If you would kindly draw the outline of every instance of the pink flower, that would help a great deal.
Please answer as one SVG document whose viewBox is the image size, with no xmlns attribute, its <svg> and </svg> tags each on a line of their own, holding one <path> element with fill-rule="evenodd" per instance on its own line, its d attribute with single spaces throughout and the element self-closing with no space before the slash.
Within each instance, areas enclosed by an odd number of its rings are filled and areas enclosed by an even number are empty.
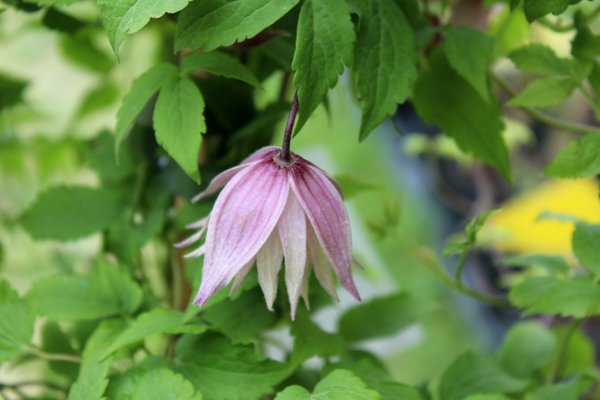
<svg viewBox="0 0 600 400">
<path fill-rule="evenodd" d="M 267 306 L 271 311 L 277 290 L 278 274 L 283 260 L 285 265 L 285 278 L 293 319 L 300 296 L 307 302 L 308 281 L 312 268 L 321 285 L 336 299 L 334 272 L 342 286 L 356 298 L 361 300 L 352 278 L 351 232 L 347 213 L 338 187 L 326 173 L 312 163 L 293 153 L 289 162 L 283 161 L 280 157 L 281 148 L 270 146 L 257 151 L 237 166 L 222 172 L 213 179 L 206 190 L 195 197 L 195 202 L 214 193 L 223 187 L 209 216 L 189 226 L 200 230 L 176 246 L 184 246 L 199 241 L 206 230 L 205 243 L 187 255 L 191 257 L 204 256 L 202 281 L 194 303 L 201 306 L 219 289 L 233 281 L 232 291 L 238 286 L 256 262 L 259 282 L 265 297 Z"/>
</svg>

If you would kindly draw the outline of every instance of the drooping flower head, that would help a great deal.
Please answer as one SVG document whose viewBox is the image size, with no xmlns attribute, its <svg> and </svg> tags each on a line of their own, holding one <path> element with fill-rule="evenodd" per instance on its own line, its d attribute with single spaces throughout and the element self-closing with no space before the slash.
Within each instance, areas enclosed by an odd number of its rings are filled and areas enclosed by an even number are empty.
<svg viewBox="0 0 600 400">
<path fill-rule="evenodd" d="M 334 272 L 342 286 L 356 298 L 360 299 L 351 274 L 352 257 L 350 224 L 339 189 L 333 180 L 322 170 L 310 162 L 295 154 L 291 153 L 291 161 L 285 162 L 280 159 L 281 148 L 273 146 L 258 150 L 239 165 L 221 173 L 212 180 L 206 190 L 195 197 L 195 202 L 214 193 L 223 187 L 209 216 L 191 225 L 200 230 L 177 246 L 186 246 L 200 240 L 206 231 L 205 243 L 187 255 L 197 257 L 204 255 L 202 282 L 194 303 L 202 306 L 215 291 L 227 285 L 233 280 L 233 290 L 237 287 L 256 262 L 258 277 L 268 308 L 272 309 L 277 290 L 278 274 L 283 261 L 285 268 L 285 279 L 293 317 L 300 295 L 307 301 L 308 280 L 312 269 L 321 285 L 336 299 Z"/>
</svg>

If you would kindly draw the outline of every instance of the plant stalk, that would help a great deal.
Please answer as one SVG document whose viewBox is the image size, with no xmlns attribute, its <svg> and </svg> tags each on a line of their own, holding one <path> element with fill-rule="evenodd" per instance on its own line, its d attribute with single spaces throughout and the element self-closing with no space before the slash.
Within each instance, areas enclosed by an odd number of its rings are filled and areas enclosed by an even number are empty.
<svg viewBox="0 0 600 400">
<path fill-rule="evenodd" d="M 294 124 L 297 116 L 299 106 L 298 97 L 297 91 L 296 91 L 293 99 L 285 129 L 280 156 L 280 160 L 287 163 L 292 161 L 291 156 L 290 148 L 293 131 Z"/>
</svg>

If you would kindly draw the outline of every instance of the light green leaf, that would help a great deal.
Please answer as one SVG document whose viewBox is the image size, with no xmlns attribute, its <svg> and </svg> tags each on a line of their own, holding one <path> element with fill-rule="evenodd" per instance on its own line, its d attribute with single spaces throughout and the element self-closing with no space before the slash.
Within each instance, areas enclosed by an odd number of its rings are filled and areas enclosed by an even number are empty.
<svg viewBox="0 0 600 400">
<path fill-rule="evenodd" d="M 175 369 L 191 382 L 203 395 L 206 400 L 236 400 L 257 399 L 264 395 L 272 392 L 274 386 L 286 378 L 291 372 L 291 367 L 265 358 L 257 353 L 253 346 L 235 346 L 222 336 L 205 334 L 201 336 L 185 336 L 177 342 L 176 351 L 178 359 L 175 365 Z"/>
<path fill-rule="evenodd" d="M 51 319 L 62 320 L 94 319 L 121 314 L 125 315 L 133 313 L 140 305 L 142 298 L 142 291 L 132 279 L 124 272 L 115 267 L 108 265 L 96 265 L 89 276 L 58 275 L 43 279 L 37 281 L 26 295 L 26 299 L 33 309 Z"/>
<path fill-rule="evenodd" d="M 204 107 L 204 101 L 200 92 L 194 83 L 186 78 L 175 78 L 168 81 L 161 89 L 153 114 L 153 122 L 157 141 L 194 181 L 199 182 L 200 178 L 197 159 L 202 139 L 201 134 L 205 132 L 206 128 L 203 115 Z"/>
<path fill-rule="evenodd" d="M 509 54 L 509 58 L 514 62 L 517 67 L 523 71 L 527 72 L 554 75 L 570 76 L 572 72 L 572 65 L 571 60 L 558 57 L 554 50 L 545 45 L 539 44 L 530 44 L 530 45 L 522 47 Z"/>
<path fill-rule="evenodd" d="M 381 189 L 381 187 L 369 182 L 357 179 L 353 176 L 349 175 L 338 175 L 334 177 L 334 181 L 342 188 L 343 195 L 346 200 L 352 198 L 361 193 L 366 191 L 370 191 L 374 190 Z"/>
<path fill-rule="evenodd" d="M 524 9 L 527 19 L 531 22 L 541 17 L 551 13 L 556 15 L 560 14 L 565 11 L 570 4 L 572 0 L 524 0 Z"/>
<path fill-rule="evenodd" d="M 500 393 L 510 393 L 517 392 L 523 389 L 527 386 L 527 381 L 521 380 L 513 377 L 504 371 L 490 359 L 484 357 L 473 353 L 467 352 L 457 358 L 444 373 L 441 379 L 439 390 L 440 400 L 459 400 L 463 399 L 469 395 L 477 394 Z"/>
<path fill-rule="evenodd" d="M 158 92 L 165 82 L 178 75 L 178 70 L 173 64 L 161 63 L 153 66 L 135 80 L 129 92 L 124 97 L 121 106 L 118 111 L 115 132 L 115 153 L 118 157 L 121 143 L 128 133 L 137 117 L 151 98 Z"/>
<path fill-rule="evenodd" d="M 345 344 L 343 339 L 338 335 L 324 331 L 311 320 L 309 314 L 301 310 L 297 315 L 291 326 L 291 333 L 294 338 L 294 345 L 291 360 L 295 365 L 299 365 L 308 359 L 316 355 L 326 357 L 342 354 L 345 350 Z"/>
<path fill-rule="evenodd" d="M 513 326 L 505 337 L 504 342 L 497 355 L 498 362 L 505 370 L 515 377 L 520 378 L 527 379 L 535 372 L 543 367 L 549 365 L 557 353 L 557 343 L 555 337 L 549 330 L 539 323 L 535 322 L 523 322 Z"/>
<path fill-rule="evenodd" d="M 600 275 L 600 225 L 593 225 L 581 223 L 577 223 L 572 238 L 572 246 L 575 254 L 582 265 L 596 275 Z"/>
<path fill-rule="evenodd" d="M 253 73 L 235 57 L 227 53 L 219 51 L 212 51 L 210 52 L 197 52 L 190 54 L 183 59 L 182 68 L 182 72 L 189 73 L 198 70 L 204 71 L 216 75 L 228 78 L 237 79 L 259 88 L 261 84 Z"/>
<path fill-rule="evenodd" d="M 452 69 L 442 50 L 438 48 L 432 54 L 428 68 L 422 71 L 414 89 L 413 102 L 417 112 L 425 122 L 436 124 L 448 135 L 454 139 L 461 150 L 473 154 L 478 158 L 499 170 L 509 180 L 511 175 L 507 148 L 501 135 L 504 128 L 499 108 L 496 102 L 485 102 L 477 92 L 462 78 Z"/>
<path fill-rule="evenodd" d="M 449 242 L 443 250 L 442 255 L 446 256 L 447 255 L 462 254 L 469 251 L 476 243 L 478 234 L 488 218 L 499 211 L 498 209 L 493 209 L 482 213 L 471 219 L 464 229 L 464 237 L 460 237 Z"/>
<path fill-rule="evenodd" d="M 202 395 L 195 390 L 194 386 L 180 375 L 173 372 L 167 369 L 162 368 L 148 371 L 142 375 L 140 379 L 135 380 L 132 397 L 131 395 L 131 400 L 202 400 Z"/>
<path fill-rule="evenodd" d="M 527 394 L 524 400 L 577 400 L 582 392 L 582 387 L 581 382 L 577 379 L 568 382 L 551 385 L 542 386 Z"/>
<path fill-rule="evenodd" d="M 578 318 L 600 314 L 600 288 L 588 279 L 576 278 L 561 280 L 550 277 L 532 277 L 514 287 L 510 293 L 510 301 L 521 308 L 525 308 L 525 314 L 553 314 Z"/>
<path fill-rule="evenodd" d="M 336 85 L 339 75 L 344 71 L 344 64 L 349 65 L 352 59 L 353 47 L 355 37 L 354 28 L 350 18 L 350 13 L 345 0 L 308 0 L 303 3 L 299 16 L 296 39 L 296 45 L 292 68 L 294 72 L 294 85 L 298 91 L 299 107 L 299 114 L 296 127 L 296 132 L 300 130 L 314 110 L 318 107 L 329 89 Z"/>
<path fill-rule="evenodd" d="M 121 44 L 128 34 L 132 34 L 140 30 L 148 23 L 151 18 L 158 18 L 162 16 L 166 13 L 174 13 L 179 11 L 186 7 L 190 0 L 97 0 L 101 13 L 103 24 L 108 35 L 111 45 L 117 54 Z"/>
<path fill-rule="evenodd" d="M 122 200 L 115 192 L 106 189 L 77 186 L 60 186 L 51 188 L 40 194 L 36 200 L 25 212 L 19 221 L 34 239 L 74 240 L 94 233 L 107 228 L 118 218 L 125 209 Z"/>
<path fill-rule="evenodd" d="M 202 1 L 194 1 L 179 14 L 175 37 L 175 49 L 180 50 L 184 48 L 196 49 L 200 48 L 204 51 L 209 51 L 221 46 L 227 46 L 254 36 L 274 23 L 294 7 L 300 0 L 204 0 Z"/>
<path fill-rule="evenodd" d="M 378 298 L 351 308 L 343 314 L 339 322 L 339 332 L 347 341 L 358 341 L 378 337 L 387 336 L 393 334 L 415 322 L 417 318 L 418 312 L 415 303 L 411 297 L 405 293 L 396 294 Z M 372 319 L 373 315 L 377 315 L 377 319 Z"/>
<path fill-rule="evenodd" d="M 579 139 L 573 140 L 565 147 L 544 171 L 545 175 L 561 178 L 590 178 L 600 174 L 600 135 L 596 134 L 589 134 Z"/>
<path fill-rule="evenodd" d="M 360 140 L 365 139 L 369 133 L 384 121 L 386 117 L 394 113 L 398 104 L 406 100 L 416 75 L 416 59 L 414 35 L 404 15 L 393 1 L 354 1 L 355 5 L 360 13 L 356 43 L 352 68 L 355 76 L 356 87 L 362 110 L 362 118 L 360 130 Z"/>
<path fill-rule="evenodd" d="M 25 302 L 21 300 L 16 292 L 12 289 L 8 283 L 4 281 L 0 281 L 0 320 L 0 362 L 11 360 L 26 350 L 31 340 L 33 333 L 33 328 L 35 317 Z"/>
<path fill-rule="evenodd" d="M 299 386 L 291 386 L 276 395 L 275 400 L 378 400 L 382 398 L 377 392 L 370 390 L 362 380 L 349 371 L 341 369 L 337 369 L 329 374 L 316 385 L 312 394 L 305 389 Z"/>
<path fill-rule="evenodd" d="M 571 78 L 546 78 L 538 79 L 529 84 L 526 88 L 510 100 L 507 104 L 511 106 L 540 107 L 547 107 L 556 105 L 562 102 L 569 97 L 576 87 L 576 85 Z"/>
<path fill-rule="evenodd" d="M 481 97 L 487 101 L 489 101 L 488 72 L 492 59 L 492 55 L 495 41 L 480 31 L 475 29 L 464 27 L 456 27 L 451 29 L 445 37 L 444 44 L 449 63 L 461 77 L 467 81 L 478 92 Z"/>
</svg>

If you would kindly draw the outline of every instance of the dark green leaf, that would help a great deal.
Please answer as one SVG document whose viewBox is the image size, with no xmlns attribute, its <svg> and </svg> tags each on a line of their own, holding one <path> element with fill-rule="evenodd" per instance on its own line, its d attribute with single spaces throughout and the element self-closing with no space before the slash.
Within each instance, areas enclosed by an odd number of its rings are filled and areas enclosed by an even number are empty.
<svg viewBox="0 0 600 400">
<path fill-rule="evenodd" d="M 68 14 L 64 13 L 52 7 L 47 10 L 42 19 L 42 24 L 48 28 L 54 30 L 69 34 L 73 34 L 87 25 L 85 23 L 75 18 Z"/>
<path fill-rule="evenodd" d="M 59 275 L 39 280 L 33 286 L 27 294 L 26 298 L 35 310 L 51 319 L 61 320 L 84 319 L 93 319 L 122 314 L 125 315 L 130 314 L 136 310 L 142 301 L 142 291 L 129 276 L 115 267 L 108 265 L 96 265 L 88 276 Z"/>
<path fill-rule="evenodd" d="M 78 354 L 71 344 L 70 339 L 62 330 L 58 323 L 49 320 L 43 327 L 41 336 L 42 340 L 41 349 L 48 353 L 53 353 L 74 355 Z M 79 369 L 78 365 L 71 362 L 59 361 L 50 361 L 49 366 L 52 370 L 72 380 L 74 380 L 78 373 Z"/>
<path fill-rule="evenodd" d="M 461 77 L 467 81 L 478 92 L 481 97 L 487 101 L 489 100 L 488 73 L 492 59 L 492 55 L 494 46 L 494 41 L 489 37 L 478 30 L 465 27 L 457 27 L 450 30 L 445 39 L 444 44 L 449 63 Z"/>
<path fill-rule="evenodd" d="M 345 312 L 342 316 L 339 323 L 339 332 L 347 341 L 358 341 L 378 337 L 387 336 L 393 334 L 415 322 L 418 315 L 415 302 L 405 292 L 378 298 L 352 308 Z M 375 315 L 379 316 L 375 319 L 371 318 Z"/>
<path fill-rule="evenodd" d="M 168 81 L 161 89 L 153 114 L 153 123 L 156 135 L 157 141 L 180 166 L 194 181 L 199 182 L 200 178 L 198 167 L 198 155 L 202 138 L 201 134 L 205 132 L 206 128 L 203 115 L 204 107 L 204 100 L 196 85 L 188 78 L 175 78 Z"/>
<path fill-rule="evenodd" d="M 209 51 L 221 46 L 227 46 L 254 36 L 274 23 L 294 7 L 300 0 L 205 0 L 201 1 L 194 1 L 179 14 L 175 38 L 175 47 L 177 51 L 184 48 L 201 49 Z"/>
<path fill-rule="evenodd" d="M 51 188 L 39 195 L 34 204 L 29 207 L 21 218 L 21 223 L 31 236 L 38 239 L 74 240 L 94 233 L 107 228 L 117 219 L 124 210 L 124 205 L 120 197 L 115 193 L 106 189 L 85 187 L 70 187 L 60 186 Z"/>
<path fill-rule="evenodd" d="M 299 107 L 299 113 L 296 130 L 300 130 L 308 118 L 321 102 L 329 89 L 336 85 L 339 75 L 344 71 L 344 64 L 349 65 L 352 59 L 353 47 L 355 37 L 354 28 L 350 18 L 350 14 L 345 0 L 308 0 L 303 3 L 299 16 L 296 40 L 296 48 L 292 65 L 294 73 L 294 85 L 298 91 Z"/>
<path fill-rule="evenodd" d="M 494 102 L 486 103 L 474 89 L 451 68 L 443 52 L 438 49 L 432 54 L 429 67 L 422 73 L 415 86 L 413 99 L 417 112 L 426 122 L 436 124 L 447 134 L 452 137 L 463 151 L 474 154 L 478 158 L 498 169 L 509 180 L 511 175 L 507 149 L 501 134 L 504 127 L 498 106 Z M 478 112 L 472 112 L 475 108 Z"/>
<path fill-rule="evenodd" d="M 501 393 L 510 393 L 517 392 L 523 389 L 527 386 L 527 381 L 520 380 L 511 376 L 504 371 L 490 359 L 468 352 L 458 357 L 443 374 L 439 388 L 439 392 L 440 400 L 460 400 L 472 394 Z"/>
<path fill-rule="evenodd" d="M 204 71 L 216 75 L 240 80 L 256 87 L 260 87 L 260 83 L 252 72 L 236 58 L 227 53 L 218 51 L 212 51 L 210 52 L 196 52 L 184 57 L 182 65 L 182 72 L 189 73 L 198 70 Z"/>
<path fill-rule="evenodd" d="M 596 134 L 589 134 L 579 139 L 571 141 L 558 155 L 553 161 L 544 171 L 545 175 L 561 178 L 589 178 L 600 174 L 600 135 Z"/>
<path fill-rule="evenodd" d="M 143 109 L 148 101 L 158 92 L 165 82 L 177 76 L 178 70 L 173 64 L 160 63 L 153 66 L 136 79 L 127 95 L 123 99 L 121 106 L 117 114 L 117 121 L 115 131 L 115 147 L 117 156 L 118 156 L 121 143 L 131 128 L 138 115 Z"/>
<path fill-rule="evenodd" d="M 96 0 L 100 7 L 103 24 L 107 32 L 111 45 L 117 54 L 122 42 L 128 34 L 132 34 L 140 30 L 148 23 L 151 18 L 158 18 L 167 13 L 175 13 L 185 8 L 190 0 L 121 0 L 117 1 L 109 0 Z"/>
<path fill-rule="evenodd" d="M 291 386 L 276 395 L 275 400 L 378 400 L 382 398 L 378 393 L 368 388 L 365 383 L 351 372 L 343 369 L 339 369 L 333 371 L 324 378 L 316 385 L 312 394 L 308 391 L 300 386 Z"/>
<path fill-rule="evenodd" d="M 324 331 L 311 320 L 308 313 L 300 310 L 292 324 L 291 329 L 291 333 L 294 338 L 294 346 L 291 360 L 295 365 L 299 365 L 306 360 L 314 356 L 328 357 L 341 354 L 345 351 L 345 344 L 343 339 L 338 335 Z"/>
<path fill-rule="evenodd" d="M 600 225 L 592 225 L 581 223 L 577 223 L 572 238 L 572 246 L 575 254 L 582 265 L 596 275 L 600 275 Z"/>
<path fill-rule="evenodd" d="M 504 342 L 497 355 L 498 362 L 504 369 L 512 375 L 519 378 L 527 379 L 536 371 L 550 364 L 557 353 L 558 348 L 556 340 L 553 334 L 544 326 L 536 322 L 523 322 L 513 326 L 505 337 Z"/>
<path fill-rule="evenodd" d="M 569 97 L 576 87 L 576 83 L 570 78 L 546 78 L 538 79 L 529 84 L 526 88 L 510 100 L 507 104 L 511 106 L 538 107 L 547 107 L 556 105 L 562 102 Z"/>
<path fill-rule="evenodd" d="M 114 58 L 110 54 L 96 44 L 91 31 L 84 30 L 75 35 L 60 35 L 59 42 L 61 52 L 65 59 L 77 66 L 85 70 L 102 75 L 107 74 L 112 69 L 115 64 Z"/>
<path fill-rule="evenodd" d="M 0 318 L 0 362 L 11 360 L 26 350 L 30 343 L 33 332 L 33 328 L 35 317 L 31 311 L 6 281 L 0 281 L 0 314 L 3 318 Z"/>
<path fill-rule="evenodd" d="M 18 104 L 21 100 L 22 95 L 27 85 L 26 81 L 0 74 L 0 110 L 4 108 L 10 107 Z"/>
<path fill-rule="evenodd" d="M 541 17 L 551 13 L 556 15 L 560 14 L 565 11 L 570 4 L 572 0 L 524 0 L 524 8 L 525 14 L 527 18 L 530 22 L 535 20 Z"/>
<path fill-rule="evenodd" d="M 572 41 L 571 52 L 573 56 L 580 60 L 584 61 L 595 62 L 597 56 L 600 51 L 600 36 L 593 33 L 586 21 L 579 22 L 577 17 L 576 20 L 577 32 Z"/>
<path fill-rule="evenodd" d="M 369 133 L 384 121 L 386 117 L 394 113 L 398 104 L 405 101 L 416 75 L 416 57 L 414 36 L 410 26 L 401 10 L 391 1 L 357 1 L 355 5 L 360 13 L 356 43 L 352 68 L 354 72 L 357 91 L 362 110 L 362 118 L 360 130 L 360 140 L 365 139 Z"/>
</svg>

